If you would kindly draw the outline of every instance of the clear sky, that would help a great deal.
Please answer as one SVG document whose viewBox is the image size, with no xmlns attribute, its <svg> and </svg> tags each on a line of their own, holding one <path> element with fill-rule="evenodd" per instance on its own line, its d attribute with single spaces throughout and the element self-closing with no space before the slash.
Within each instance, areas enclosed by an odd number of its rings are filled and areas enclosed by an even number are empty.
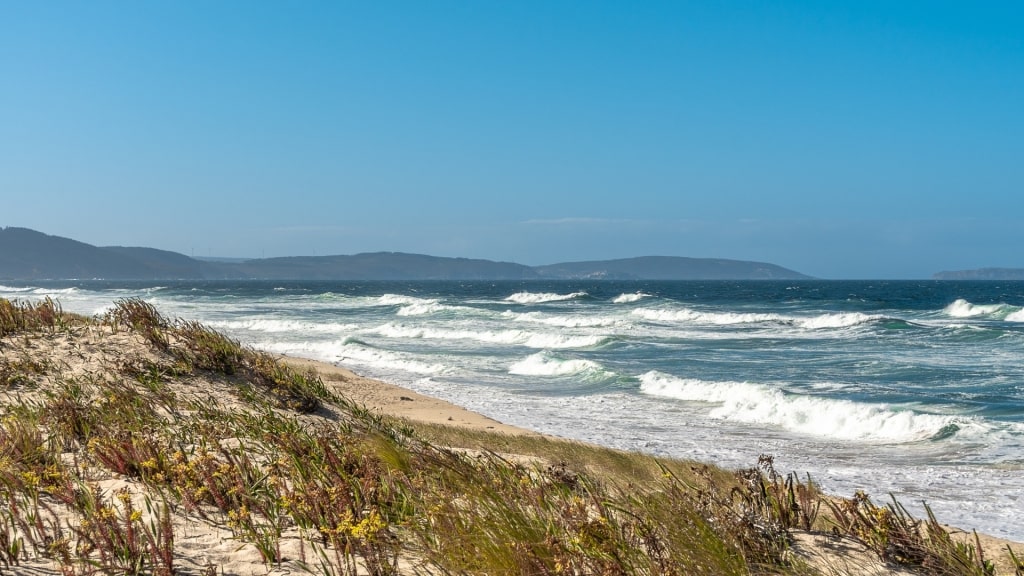
<svg viewBox="0 0 1024 576">
<path fill-rule="evenodd" d="M 149 246 L 200 256 L 327 255 L 386 250 L 506 260 L 529 264 L 648 255 L 715 257 L 768 261 L 824 278 L 922 278 L 940 270 L 1024 264 L 1024 2 L 911 1 L 639 2 L 560 1 L 260 2 L 202 2 L 0 2 L 0 226 L 22 226 L 99 245 Z"/>
</svg>

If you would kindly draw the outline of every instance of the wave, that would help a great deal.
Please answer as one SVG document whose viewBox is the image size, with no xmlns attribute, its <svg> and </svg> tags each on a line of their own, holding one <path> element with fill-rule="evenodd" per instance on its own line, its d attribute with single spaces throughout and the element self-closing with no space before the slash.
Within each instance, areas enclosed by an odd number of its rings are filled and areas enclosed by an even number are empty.
<svg viewBox="0 0 1024 576">
<path fill-rule="evenodd" d="M 587 375 L 594 377 L 604 377 L 610 375 L 599 363 L 582 359 L 564 359 L 555 357 L 543 352 L 539 352 L 511 365 L 508 372 L 514 375 L 537 376 L 554 376 Z"/>
<path fill-rule="evenodd" d="M 435 301 L 429 301 L 425 302 L 420 302 L 404 305 L 395 313 L 399 316 L 415 316 L 432 314 L 446 310 L 453 309 L 453 307 L 442 305 Z"/>
<path fill-rule="evenodd" d="M 432 363 L 424 362 L 410 358 L 405 355 L 378 349 L 355 343 L 346 343 L 338 353 L 338 362 L 364 365 L 378 368 L 393 369 L 420 374 L 439 374 L 446 371 L 446 365 L 439 363 Z"/>
<path fill-rule="evenodd" d="M 644 298 L 648 297 L 651 295 L 640 292 L 634 293 L 624 293 L 612 299 L 612 303 L 620 304 L 625 303 L 631 303 L 639 301 Z"/>
<path fill-rule="evenodd" d="M 588 296 L 588 293 L 580 291 L 568 294 L 546 293 L 541 293 L 521 292 L 513 294 L 504 299 L 505 301 L 523 304 L 533 304 L 553 302 L 572 300 Z"/>
<path fill-rule="evenodd" d="M 399 306 L 419 304 L 435 304 L 439 301 L 436 299 L 429 299 L 397 294 L 385 294 L 380 296 L 376 300 L 376 304 L 383 306 Z"/>
<path fill-rule="evenodd" d="M 986 304 L 984 305 L 974 304 L 964 299 L 957 299 L 943 309 L 943 313 L 954 318 L 967 318 L 988 317 L 994 319 L 1003 319 L 1011 321 L 1021 321 L 1024 317 L 1021 315 L 1024 309 L 1003 303 L 997 304 Z"/>
<path fill-rule="evenodd" d="M 806 317 L 788 316 L 770 313 L 703 312 L 687 308 L 673 310 L 669 309 L 638 308 L 631 313 L 646 320 L 658 322 L 679 322 L 709 325 L 728 325 L 774 323 L 780 323 L 810 330 L 851 327 L 886 319 L 883 315 L 870 315 L 857 312 L 851 313 L 827 313 L 816 316 Z"/>
<path fill-rule="evenodd" d="M 0 285 L 0 292 L 15 293 L 24 293 L 33 291 L 39 288 L 33 287 L 12 287 L 4 285 Z"/>
<path fill-rule="evenodd" d="M 779 389 L 765 385 L 742 382 L 712 382 L 695 379 L 684 379 L 652 371 L 640 376 L 642 393 L 681 400 L 719 404 L 708 413 L 712 418 L 753 424 L 777 426 L 792 432 L 835 439 L 893 443 L 915 442 L 923 440 L 948 438 L 964 427 L 977 423 L 974 419 L 918 413 L 908 410 L 898 410 L 883 404 L 871 404 L 786 393 Z"/>
<path fill-rule="evenodd" d="M 328 333 L 336 333 L 356 330 L 360 327 L 356 324 L 347 324 L 292 320 L 260 318 L 248 318 L 250 319 L 227 321 L 212 321 L 207 323 L 212 327 L 231 331 L 238 330 L 272 333 L 307 333 L 311 332 Z"/>
<path fill-rule="evenodd" d="M 882 315 L 872 315 L 856 312 L 852 313 L 830 313 L 808 318 L 799 318 L 792 320 L 793 323 L 802 328 L 811 329 L 843 328 L 876 322 L 888 319 Z"/>
<path fill-rule="evenodd" d="M 430 328 L 421 326 L 409 326 L 401 324 L 385 324 L 374 331 L 379 335 L 391 338 L 456 340 L 470 340 L 493 344 L 516 345 L 541 349 L 569 349 L 594 347 L 606 341 L 606 337 L 593 335 L 572 335 L 539 333 L 521 330 L 480 331 Z"/>
<path fill-rule="evenodd" d="M 561 316 L 544 315 L 538 312 L 520 313 L 505 311 L 500 316 L 519 322 L 529 322 L 565 328 L 585 328 L 614 326 L 619 324 L 623 321 L 618 318 L 606 316 L 583 316 L 579 315 Z"/>
<path fill-rule="evenodd" d="M 303 342 L 299 343 L 278 341 L 260 344 L 260 347 L 269 351 L 283 353 L 303 357 L 311 357 L 328 362 L 355 365 L 382 371 L 398 371 L 423 375 L 442 374 L 449 369 L 443 364 L 422 361 L 408 354 L 379 349 L 352 337 L 339 341 Z"/>
</svg>

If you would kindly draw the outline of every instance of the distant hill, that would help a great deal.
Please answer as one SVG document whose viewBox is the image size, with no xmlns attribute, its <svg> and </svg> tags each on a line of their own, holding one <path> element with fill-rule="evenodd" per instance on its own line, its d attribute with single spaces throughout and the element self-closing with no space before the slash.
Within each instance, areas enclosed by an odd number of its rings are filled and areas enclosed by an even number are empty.
<svg viewBox="0 0 1024 576">
<path fill-rule="evenodd" d="M 983 268 L 979 269 L 955 271 L 945 271 L 934 274 L 932 279 L 945 280 L 1024 280 L 1024 268 Z"/>
<path fill-rule="evenodd" d="M 811 277 L 773 264 L 722 259 L 652 256 L 622 259 L 565 263 L 537 267 L 533 268 L 543 277 L 582 279 L 624 279 L 679 280 L 746 279 L 806 279 Z"/>
<path fill-rule="evenodd" d="M 294 257 L 255 259 L 195 259 L 179 253 L 142 247 L 100 247 L 23 228 L 0 228 L 0 280 L 106 279 L 111 280 L 225 279 L 366 280 L 519 280 L 542 279 L 649 279 L 653 280 L 768 279 L 802 279 L 808 276 L 772 264 L 731 260 L 651 256 L 616 260 L 565 263 L 534 267 L 508 262 L 389 252 L 313 257 Z"/>
</svg>

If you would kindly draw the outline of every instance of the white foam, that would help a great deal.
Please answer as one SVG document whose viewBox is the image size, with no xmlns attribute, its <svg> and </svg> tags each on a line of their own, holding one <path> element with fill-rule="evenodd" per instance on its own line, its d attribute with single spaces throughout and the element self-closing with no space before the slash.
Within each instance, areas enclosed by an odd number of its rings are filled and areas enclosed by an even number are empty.
<svg viewBox="0 0 1024 576">
<path fill-rule="evenodd" d="M 521 292 L 513 294 L 504 299 L 507 301 L 522 304 L 532 304 L 554 302 L 571 300 L 584 297 L 589 294 L 581 291 L 568 294 L 546 293 L 541 293 Z"/>
<path fill-rule="evenodd" d="M 567 328 L 582 328 L 614 326 L 622 323 L 621 319 L 608 316 L 557 315 L 548 315 L 538 312 L 518 313 L 510 311 L 502 312 L 502 317 L 511 319 L 520 322 L 529 322 Z"/>
<path fill-rule="evenodd" d="M 563 376 L 587 373 L 599 373 L 604 371 L 600 364 L 592 361 L 580 359 L 561 359 L 553 357 L 541 351 L 511 365 L 508 372 L 514 375 L 539 376 Z"/>
<path fill-rule="evenodd" d="M 256 332 L 277 333 L 307 333 L 311 332 L 322 333 L 342 333 L 355 330 L 360 327 L 355 324 L 349 324 L 269 318 L 252 317 L 241 320 L 223 321 L 209 321 L 209 325 L 215 328 L 227 330 L 243 330 Z"/>
<path fill-rule="evenodd" d="M 439 304 L 435 301 L 427 301 L 425 302 L 419 302 L 405 305 L 400 308 L 396 314 L 399 316 L 414 316 L 427 315 L 453 308 Z"/>
<path fill-rule="evenodd" d="M 802 395 L 788 394 L 777 388 L 744 382 L 712 382 L 695 379 L 684 379 L 653 371 L 640 376 L 642 393 L 681 400 L 719 404 L 708 413 L 711 418 L 747 423 L 775 426 L 798 433 L 835 439 L 895 443 L 919 441 L 933 437 L 950 424 L 966 426 L 977 425 L 971 419 L 918 413 L 908 410 L 897 410 L 883 404 L 870 404 Z"/>
<path fill-rule="evenodd" d="M 42 296 L 46 296 L 48 295 L 52 297 L 60 295 L 70 295 L 77 294 L 81 291 L 75 287 L 70 287 L 68 288 L 59 289 L 51 288 L 34 288 L 29 291 L 33 294 Z"/>
<path fill-rule="evenodd" d="M 746 324 L 779 323 L 810 330 L 851 327 L 884 318 L 880 315 L 869 315 L 861 313 L 828 313 L 810 317 L 788 316 L 771 313 L 703 312 L 687 308 L 671 309 L 638 308 L 631 313 L 649 321 L 672 323 L 687 323 L 705 325 L 718 325 L 722 326 Z"/>
<path fill-rule="evenodd" d="M 613 299 L 612 302 L 618 304 L 627 303 L 631 303 L 636 302 L 642 299 L 650 296 L 651 295 L 640 292 L 634 293 L 625 293 L 621 294 Z"/>
<path fill-rule="evenodd" d="M 1024 309 L 1020 309 L 1007 315 L 1005 320 L 1011 322 L 1024 322 Z"/>
<path fill-rule="evenodd" d="M 633 314 L 647 320 L 659 322 L 676 322 L 713 325 L 728 325 L 752 323 L 776 322 L 786 320 L 783 316 L 776 314 L 750 313 L 736 313 L 702 312 L 687 308 L 675 309 L 663 309 L 639 308 L 632 311 Z"/>
<path fill-rule="evenodd" d="M 969 318 L 992 315 L 1006 308 L 1006 306 L 1002 304 L 979 305 L 973 304 L 964 299 L 957 299 L 943 310 L 944 313 L 955 318 Z"/>
<path fill-rule="evenodd" d="M 33 291 L 38 289 L 34 287 L 13 287 L 2 285 L 0 285 L 0 292 L 11 293 L 24 293 Z"/>
<path fill-rule="evenodd" d="M 808 318 L 798 318 L 794 320 L 795 324 L 803 328 L 815 330 L 817 329 L 840 328 L 851 327 L 876 321 L 886 318 L 881 315 L 871 315 L 860 313 L 830 313 Z"/>
<path fill-rule="evenodd" d="M 383 306 L 400 306 L 418 304 L 430 304 L 439 302 L 435 299 L 427 299 L 397 294 L 384 294 L 376 299 L 376 304 Z"/>
<path fill-rule="evenodd" d="M 367 365 L 379 368 L 395 369 L 418 374 L 442 374 L 446 369 L 445 365 L 440 363 L 428 363 L 408 358 L 402 355 L 387 351 L 364 347 L 358 345 L 346 344 L 340 352 L 338 362 Z"/>
<path fill-rule="evenodd" d="M 593 335 L 574 335 L 543 333 L 538 333 L 525 330 L 500 330 L 496 331 L 476 330 L 463 330 L 435 328 L 388 323 L 377 328 L 373 331 L 380 335 L 391 338 L 451 340 L 469 340 L 493 344 L 518 345 L 532 348 L 557 349 L 585 348 L 595 346 L 604 341 L 604 337 Z"/>
</svg>

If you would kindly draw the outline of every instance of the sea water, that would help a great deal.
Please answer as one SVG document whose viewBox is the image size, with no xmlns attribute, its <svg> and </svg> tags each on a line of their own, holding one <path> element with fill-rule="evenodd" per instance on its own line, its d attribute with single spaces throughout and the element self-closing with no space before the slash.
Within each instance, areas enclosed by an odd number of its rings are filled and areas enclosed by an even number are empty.
<svg viewBox="0 0 1024 576">
<path fill-rule="evenodd" d="M 773 454 L 777 469 L 807 474 L 831 493 L 848 496 L 861 488 L 886 503 L 889 493 L 920 515 L 925 501 L 943 522 L 1023 542 L 1024 534 L 1024 282 L 905 282 L 791 281 L 720 282 L 172 282 L 160 284 L 93 282 L 0 286 L 0 298 L 31 300 L 51 296 L 66 310 L 91 315 L 103 314 L 119 298 L 140 297 L 172 317 L 198 320 L 256 348 L 329 362 L 459 404 L 509 424 L 569 438 L 656 455 L 696 459 L 734 468 L 752 467 L 760 454 Z"/>
</svg>

